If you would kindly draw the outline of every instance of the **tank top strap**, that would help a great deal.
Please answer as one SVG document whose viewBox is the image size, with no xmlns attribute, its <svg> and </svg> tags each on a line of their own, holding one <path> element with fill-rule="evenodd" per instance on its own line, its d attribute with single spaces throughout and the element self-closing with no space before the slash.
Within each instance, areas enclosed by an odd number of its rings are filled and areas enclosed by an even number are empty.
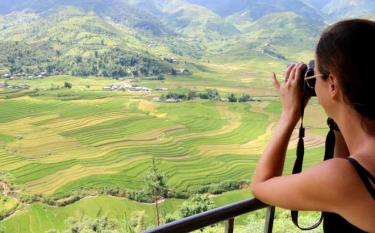
<svg viewBox="0 0 375 233">
<path fill-rule="evenodd" d="M 375 185 L 375 177 L 362 166 L 359 162 L 354 159 L 350 157 L 348 157 L 348 159 L 352 165 L 353 165 L 367 189 L 372 196 L 375 201 L 375 189 L 373 185 L 374 183 Z"/>
</svg>

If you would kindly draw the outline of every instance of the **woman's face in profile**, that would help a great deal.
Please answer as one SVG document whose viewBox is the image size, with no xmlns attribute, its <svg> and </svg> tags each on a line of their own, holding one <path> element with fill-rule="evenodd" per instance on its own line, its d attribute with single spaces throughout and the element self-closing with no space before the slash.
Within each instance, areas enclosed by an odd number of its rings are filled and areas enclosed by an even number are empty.
<svg viewBox="0 0 375 233">
<path fill-rule="evenodd" d="M 321 96 L 322 98 L 322 86 L 321 88 L 322 83 L 321 82 L 323 81 L 321 77 L 317 76 L 319 77 L 316 77 L 315 90 L 317 97 L 318 101 L 322 106 Z M 319 75 L 320 73 L 319 69 L 320 65 L 319 61 L 317 56 L 315 54 L 315 64 L 314 71 L 315 75 Z"/>
<path fill-rule="evenodd" d="M 332 106 L 331 96 L 329 92 L 329 83 L 325 80 L 324 80 L 322 76 L 318 76 L 317 78 L 316 76 L 315 90 L 317 98 L 319 103 L 323 108 L 325 112 L 329 117 L 330 115 L 330 110 Z M 320 65 L 319 60 L 316 55 L 315 58 L 315 65 L 314 69 L 315 75 L 320 75 Z"/>
</svg>

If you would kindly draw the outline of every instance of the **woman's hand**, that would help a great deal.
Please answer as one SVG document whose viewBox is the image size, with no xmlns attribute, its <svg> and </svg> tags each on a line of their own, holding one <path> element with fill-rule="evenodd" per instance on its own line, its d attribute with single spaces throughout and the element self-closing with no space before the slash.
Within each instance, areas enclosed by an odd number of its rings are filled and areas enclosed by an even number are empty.
<svg viewBox="0 0 375 233">
<path fill-rule="evenodd" d="M 276 89 L 279 93 L 282 106 L 282 112 L 281 117 L 283 120 L 290 121 L 290 123 L 295 125 L 298 121 L 300 117 L 301 113 L 301 103 L 303 96 L 303 91 L 301 87 L 301 82 L 302 82 L 301 78 L 303 77 L 302 72 L 306 69 L 306 65 L 302 63 L 297 63 L 299 64 L 294 64 L 289 67 L 288 68 L 285 74 L 285 79 L 284 83 L 280 83 L 277 79 L 275 73 L 273 73 L 273 83 Z M 306 106 L 308 100 L 306 100 L 305 105 Z"/>
</svg>

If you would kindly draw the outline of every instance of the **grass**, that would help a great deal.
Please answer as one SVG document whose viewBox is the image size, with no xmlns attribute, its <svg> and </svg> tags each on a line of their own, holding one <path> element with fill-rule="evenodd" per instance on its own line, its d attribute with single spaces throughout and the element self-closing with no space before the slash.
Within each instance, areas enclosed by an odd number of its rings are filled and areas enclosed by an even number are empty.
<svg viewBox="0 0 375 233">
<path fill-rule="evenodd" d="M 34 204 L 21 211 L 15 216 L 8 219 L 2 222 L 1 226 L 6 229 L 6 232 L 22 233 L 25 232 L 45 232 L 51 229 L 55 229 L 60 233 L 68 227 L 68 219 L 73 218 L 80 219 L 84 217 L 94 218 L 99 217 L 108 217 L 116 220 L 119 222 L 130 221 L 132 216 L 140 211 L 145 223 L 140 229 L 146 229 L 154 224 L 154 207 L 149 204 L 142 204 L 124 199 L 109 197 L 93 197 L 91 198 L 87 198 L 66 207 L 56 208 L 50 207 L 43 204 Z M 172 207 L 174 209 L 176 200 L 171 199 L 166 201 L 161 206 L 162 211 L 169 212 Z"/>
<path fill-rule="evenodd" d="M 61 232 L 67 228 L 69 218 L 81 219 L 85 217 L 87 218 L 107 217 L 112 219 L 123 225 L 133 222 L 135 218 L 140 218 L 143 220 L 138 222 L 144 223 L 135 227 L 138 232 L 155 226 L 155 213 L 154 206 L 149 204 L 142 204 L 124 199 L 120 198 L 99 196 L 87 198 L 65 207 L 57 208 L 50 207 L 42 204 L 33 204 L 21 211 L 16 215 L 3 221 L 0 226 L 8 232 L 20 233 L 23 232 L 45 232 L 51 229 Z M 262 232 L 264 227 L 265 209 L 237 217 L 236 220 L 236 232 Z M 274 228 L 274 232 L 300 232 L 293 225 L 291 220 L 289 211 L 277 208 L 275 217 Z M 222 195 L 212 198 L 216 206 L 220 206 L 232 203 L 252 196 L 245 190 L 240 190 L 226 193 Z M 161 215 L 164 216 L 168 213 L 172 213 L 182 204 L 183 200 L 175 199 L 169 199 L 160 204 Z M 304 225 L 310 225 L 319 218 L 319 212 L 300 212 L 300 223 Z M 321 225 L 319 228 L 309 232 L 323 232 Z M 214 228 L 222 230 L 224 224 L 220 224 Z M 125 231 L 120 228 L 120 232 L 127 232 Z"/>
<path fill-rule="evenodd" d="M 6 197 L 2 194 L 0 196 L 0 212 L 1 214 L 15 209 L 16 208 L 18 204 L 16 200 L 15 199 Z"/>
</svg>

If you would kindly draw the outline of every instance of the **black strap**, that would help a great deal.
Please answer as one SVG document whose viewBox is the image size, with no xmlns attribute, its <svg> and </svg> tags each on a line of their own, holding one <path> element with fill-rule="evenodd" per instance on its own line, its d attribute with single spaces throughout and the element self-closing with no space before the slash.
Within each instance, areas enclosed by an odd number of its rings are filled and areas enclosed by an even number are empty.
<svg viewBox="0 0 375 233">
<path fill-rule="evenodd" d="M 375 177 L 370 173 L 361 165 L 355 159 L 348 157 L 348 159 L 354 167 L 359 175 L 361 179 L 365 185 L 367 189 L 370 193 L 372 196 L 374 200 L 375 198 L 375 189 L 371 183 L 375 183 Z"/>
<path fill-rule="evenodd" d="M 296 156 L 296 160 L 294 165 L 292 174 L 296 174 L 301 172 L 302 168 L 304 153 L 304 143 L 305 129 L 303 125 L 304 109 L 304 101 L 302 101 L 301 110 L 301 122 L 299 132 L 299 138 L 297 146 Z M 326 138 L 324 160 L 333 158 L 334 151 L 335 139 L 334 130 L 338 130 L 337 126 L 332 119 L 328 118 L 327 123 L 330 129 Z M 316 228 L 322 223 L 323 219 L 323 212 L 318 222 L 313 225 L 309 227 L 301 227 L 298 223 L 298 211 L 292 210 L 291 215 L 293 223 L 301 230 L 311 230 Z"/>
<path fill-rule="evenodd" d="M 335 137 L 334 130 L 339 131 L 338 127 L 331 117 L 327 119 L 327 124 L 329 127 L 329 131 L 326 138 L 325 145 L 325 151 L 324 160 L 328 160 L 333 158 L 334 152 L 335 141 Z"/>
</svg>

